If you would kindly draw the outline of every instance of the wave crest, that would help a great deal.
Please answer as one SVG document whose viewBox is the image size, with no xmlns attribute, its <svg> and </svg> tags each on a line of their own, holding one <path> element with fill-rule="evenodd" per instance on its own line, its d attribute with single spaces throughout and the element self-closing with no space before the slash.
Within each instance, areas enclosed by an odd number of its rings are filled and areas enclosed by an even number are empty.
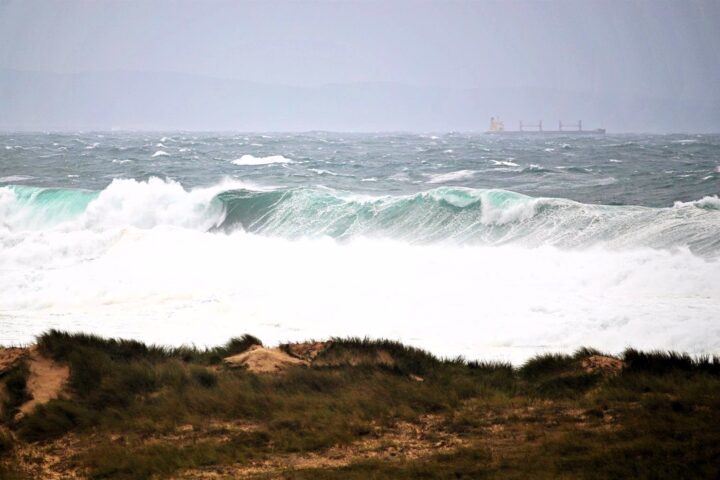
<svg viewBox="0 0 720 480">
<path fill-rule="evenodd" d="M 720 200 L 716 197 L 706 197 L 695 202 L 677 203 L 673 208 L 591 205 L 560 198 L 537 198 L 503 190 L 487 190 L 456 187 L 441 187 L 411 195 L 374 197 L 357 195 L 322 187 L 261 190 L 240 182 L 226 181 L 214 186 L 187 190 L 177 182 L 152 177 L 145 181 L 116 179 L 101 192 L 66 189 L 48 189 L 14 186 L 0 188 L 0 213 L 3 227 L 12 231 L 61 227 L 67 230 L 88 230 L 101 231 L 129 227 L 148 229 L 162 226 L 195 230 L 231 232 L 240 229 L 251 233 L 287 238 L 330 237 L 342 240 L 360 237 L 390 238 L 413 243 L 447 242 L 465 244 L 495 245 L 511 243 L 534 247 L 546 245 L 573 248 L 601 245 L 617 248 L 663 248 L 688 247 L 703 254 L 716 255 L 720 250 Z"/>
</svg>

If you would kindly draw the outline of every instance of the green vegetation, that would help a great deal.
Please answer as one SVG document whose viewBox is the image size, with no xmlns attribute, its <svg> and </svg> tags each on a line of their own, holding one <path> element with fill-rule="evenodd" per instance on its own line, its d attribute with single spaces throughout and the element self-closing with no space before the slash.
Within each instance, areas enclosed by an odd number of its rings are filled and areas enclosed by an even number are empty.
<svg viewBox="0 0 720 480">
<path fill-rule="evenodd" d="M 2 412 L 2 420 L 9 421 L 17 414 L 19 406 L 32 398 L 27 390 L 27 381 L 30 373 L 28 365 L 26 361 L 22 361 L 4 375 L 0 380 L 3 382 L 4 386 L 5 397 L 0 405 L 0 412 Z M 0 437 L 0 452 L 2 449 L 2 440 Z"/>
<path fill-rule="evenodd" d="M 6 414 L 0 433 L 0 477 L 5 478 L 37 478 L 36 469 L 43 457 L 17 453 L 32 444 L 41 451 L 71 432 L 76 441 L 62 468 L 82 472 L 92 479 L 136 479 L 193 477 L 191 472 L 217 468 L 229 478 L 243 477 L 304 479 L 517 478 L 718 478 L 720 466 L 720 363 L 717 358 L 695 358 L 677 353 L 627 351 L 620 357 L 625 367 L 612 372 L 589 369 L 584 361 L 602 354 L 584 348 L 572 355 L 549 354 L 536 357 L 517 368 L 505 363 L 439 359 L 426 352 L 388 340 L 335 339 L 318 353 L 311 366 L 294 366 L 279 374 L 257 374 L 224 366 L 220 359 L 262 343 L 248 335 L 213 349 L 166 348 L 129 341 L 51 331 L 37 339 L 41 353 L 70 366 L 68 391 L 17 420 Z M 5 385 L 7 404 L 15 408 L 23 402 L 28 365 L 20 366 L 0 379 Z M 321 462 L 292 464 L 287 458 L 326 459 Z"/>
</svg>

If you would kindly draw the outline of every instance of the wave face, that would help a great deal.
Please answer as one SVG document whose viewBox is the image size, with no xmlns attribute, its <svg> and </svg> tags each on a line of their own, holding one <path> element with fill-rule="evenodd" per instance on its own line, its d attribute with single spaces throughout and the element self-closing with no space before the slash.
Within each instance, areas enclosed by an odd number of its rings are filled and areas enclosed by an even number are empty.
<svg viewBox="0 0 720 480">
<path fill-rule="evenodd" d="M 708 197 L 692 202 L 679 202 L 668 208 L 590 205 L 563 199 L 531 197 L 508 191 L 442 187 L 411 195 L 370 197 L 324 188 L 296 188 L 259 191 L 229 181 L 211 187 L 186 190 L 176 182 L 151 177 L 148 181 L 116 180 L 100 192 L 68 189 L 50 189 L 16 186 L 0 188 L 0 207 L 5 227 L 13 230 L 53 228 L 103 230 L 126 227 L 151 228 L 162 226 L 229 233 L 239 229 L 251 233 L 290 239 L 330 237 L 341 240 L 360 238 L 383 238 L 418 244 L 445 243 L 468 245 L 494 245 L 515 244 L 528 247 L 553 246 L 564 248 L 583 248 L 601 246 L 617 249 L 646 247 L 664 249 L 686 247 L 697 254 L 714 258 L 720 250 L 720 199 Z"/>
<path fill-rule="evenodd" d="M 535 198 L 508 191 L 443 187 L 408 196 L 373 198 L 341 193 L 327 189 L 305 188 L 264 192 L 241 190 L 223 192 L 217 197 L 223 202 L 226 214 L 222 226 L 226 231 L 240 226 L 246 231 L 290 238 L 326 236 L 343 239 L 365 236 L 399 239 L 415 243 L 423 243 L 449 241 L 464 244 L 521 244 L 527 246 L 587 247 L 591 246 L 672 248 L 685 247 L 702 254 L 713 255 L 720 249 L 720 211 L 717 197 L 708 197 L 697 202 L 679 203 L 674 208 L 659 208 L 588 205 L 564 199 Z"/>
</svg>

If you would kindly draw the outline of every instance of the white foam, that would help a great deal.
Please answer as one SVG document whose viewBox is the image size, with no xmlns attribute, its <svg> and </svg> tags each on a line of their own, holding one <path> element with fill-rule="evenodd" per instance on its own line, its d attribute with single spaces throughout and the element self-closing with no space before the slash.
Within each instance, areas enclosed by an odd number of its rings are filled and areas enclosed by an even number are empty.
<svg viewBox="0 0 720 480">
<path fill-rule="evenodd" d="M 459 180 L 465 179 L 473 177 L 476 172 L 472 170 L 461 170 L 457 171 L 441 174 L 430 174 L 426 175 L 431 179 L 426 183 L 433 184 L 444 183 Z"/>
<path fill-rule="evenodd" d="M 279 164 L 291 163 L 295 163 L 291 160 L 281 155 L 275 155 L 264 157 L 256 157 L 252 155 L 246 154 L 241 157 L 241 158 L 233 160 L 232 163 L 236 165 L 247 166 L 251 166 L 272 164 L 281 163 Z"/>
<path fill-rule="evenodd" d="M 36 177 L 25 175 L 10 175 L 8 176 L 0 177 L 0 182 L 4 183 L 19 182 L 29 180 L 34 178 Z"/>
<path fill-rule="evenodd" d="M 166 152 L 161 150 L 157 150 L 152 156 L 154 159 L 154 157 L 165 156 L 169 156 L 169 153 Z"/>
<path fill-rule="evenodd" d="M 519 166 L 518 164 L 509 160 L 505 161 L 503 161 L 491 160 L 494 165 L 503 166 L 508 166 L 515 167 Z"/>
<path fill-rule="evenodd" d="M 215 186 L 185 190 L 179 184 L 154 178 L 144 182 L 116 179 L 89 204 L 86 211 L 59 223 L 40 225 L 25 223 L 12 187 L 0 187 L 0 344 L 24 343 L 48 328 L 76 330 L 166 344 L 216 344 L 243 333 L 253 333 L 269 343 L 349 335 L 393 338 L 445 355 L 520 361 L 542 351 L 571 351 L 584 344 L 615 353 L 627 347 L 673 349 L 702 354 L 720 350 L 720 274 L 719 261 L 699 258 L 686 249 L 658 250 L 623 246 L 649 244 L 642 237 L 654 238 L 652 232 L 630 229 L 604 247 L 563 250 L 551 247 L 452 245 L 411 245 L 406 242 L 360 238 L 339 242 L 324 238 L 293 241 L 238 232 L 231 234 L 207 232 L 225 217 L 220 203 L 211 201 L 219 192 L 255 186 L 229 179 Z M 481 191 L 482 222 L 509 231 L 537 214 L 545 204 L 599 219 L 576 230 L 557 230 L 590 237 L 614 207 L 589 206 L 567 201 L 536 199 L 498 191 Z M 662 231 L 676 231 L 676 217 L 713 217 L 720 200 L 715 196 L 675 205 L 688 211 L 634 207 L 615 219 L 624 224 L 646 214 L 668 217 L 667 221 L 639 222 Z M 430 192 L 459 207 L 469 206 L 476 200 L 463 189 L 439 189 Z M 550 227 L 537 235 L 555 235 Z M 379 198 L 352 196 L 362 202 Z M 560 217 L 548 216 L 551 225 Z"/>
<path fill-rule="evenodd" d="M 678 201 L 674 203 L 674 208 L 681 208 L 686 207 L 693 206 L 706 209 L 716 210 L 720 210 L 720 198 L 716 195 L 712 196 L 706 196 L 699 200 L 687 202 L 682 202 Z"/>
<path fill-rule="evenodd" d="M 533 217 L 536 213 L 536 208 L 543 200 L 539 198 L 535 198 L 525 201 L 506 202 L 496 206 L 490 199 L 491 191 L 486 191 L 481 194 L 482 206 L 481 223 L 488 225 L 500 225 L 527 220 Z"/>
<path fill-rule="evenodd" d="M 310 168 L 308 170 L 313 172 L 319 175 L 324 175 L 337 176 L 340 174 L 327 170 Z"/>
<path fill-rule="evenodd" d="M 349 335 L 393 338 L 445 355 L 507 359 L 518 362 L 542 351 L 569 351 L 586 344 L 614 353 L 630 345 L 640 348 L 678 349 L 696 353 L 717 351 L 720 347 L 720 328 L 716 323 L 720 299 L 720 269 L 716 263 L 703 260 L 684 250 L 674 252 L 647 250 L 612 252 L 597 250 L 565 252 L 553 248 L 412 246 L 400 242 L 359 240 L 344 244 L 328 240 L 289 241 L 239 233 L 228 235 L 165 227 L 146 229 L 129 227 L 101 232 L 54 232 L 26 238 L 0 251 L 0 309 L 3 313 L 0 343 L 22 343 L 48 328 L 82 330 L 105 335 L 131 337 L 160 344 L 216 344 L 248 331 L 269 343 Z M 282 265 L 282 274 L 272 265 Z"/>
</svg>

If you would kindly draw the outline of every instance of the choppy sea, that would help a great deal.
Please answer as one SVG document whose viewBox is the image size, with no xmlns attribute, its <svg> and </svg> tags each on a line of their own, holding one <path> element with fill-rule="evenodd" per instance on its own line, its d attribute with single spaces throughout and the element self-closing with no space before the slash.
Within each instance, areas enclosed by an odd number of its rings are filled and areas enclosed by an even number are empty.
<svg viewBox="0 0 720 480">
<path fill-rule="evenodd" d="M 719 353 L 720 339 L 720 135 L 642 135 L 497 137 L 480 134 L 370 134 L 124 133 L 0 133 L 0 345 L 27 343 L 49 327 L 137 339 L 155 343 L 209 345 L 248 332 L 269 343 L 335 336 L 364 336 L 396 339 L 443 355 L 519 362 L 536 353 L 591 346 L 613 353 L 628 347 L 681 350 L 696 354 Z"/>
</svg>

